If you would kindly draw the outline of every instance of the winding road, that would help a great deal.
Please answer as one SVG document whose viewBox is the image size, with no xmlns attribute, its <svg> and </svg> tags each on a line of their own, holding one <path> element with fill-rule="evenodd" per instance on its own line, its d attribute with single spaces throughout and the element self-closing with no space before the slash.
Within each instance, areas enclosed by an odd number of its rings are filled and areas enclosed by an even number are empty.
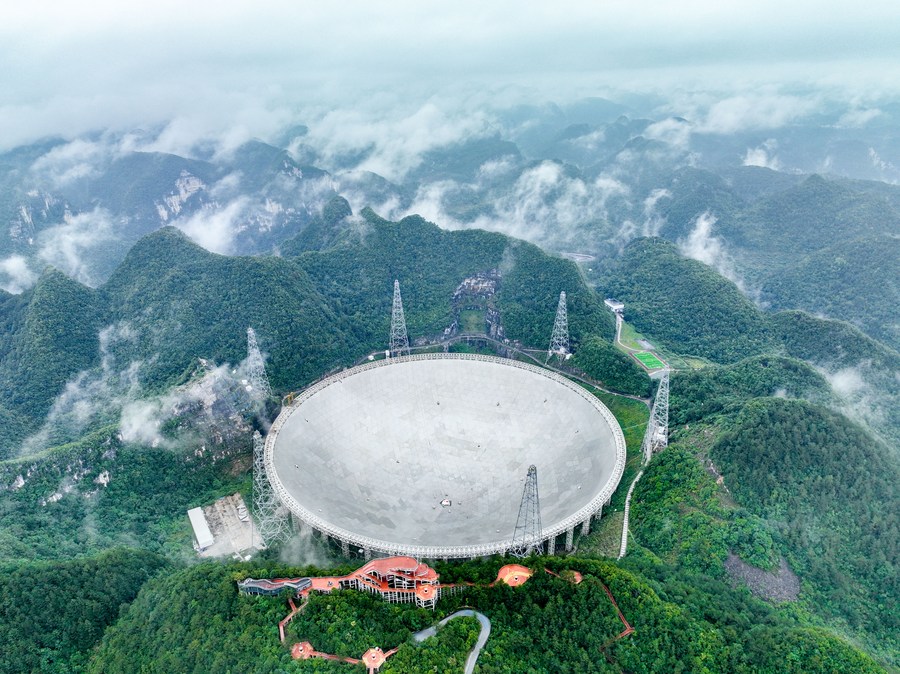
<svg viewBox="0 0 900 674">
<path fill-rule="evenodd" d="M 467 657 L 465 668 L 464 670 L 465 674 L 473 674 L 476 663 L 482 649 L 486 643 L 491 631 L 491 624 L 489 619 L 482 613 L 468 609 L 464 609 L 453 613 L 438 622 L 437 625 L 422 630 L 413 634 L 413 639 L 418 643 L 437 634 L 437 628 L 441 627 L 453 619 L 460 617 L 476 617 L 481 625 L 480 633 L 474 647 Z"/>
<path fill-rule="evenodd" d="M 627 493 L 624 511 L 624 517 L 622 534 L 619 554 L 617 559 L 622 559 L 625 555 L 627 550 L 629 527 L 629 520 L 631 500 L 633 492 L 637 483 L 643 474 L 643 469 L 641 469 L 631 484 Z"/>
</svg>

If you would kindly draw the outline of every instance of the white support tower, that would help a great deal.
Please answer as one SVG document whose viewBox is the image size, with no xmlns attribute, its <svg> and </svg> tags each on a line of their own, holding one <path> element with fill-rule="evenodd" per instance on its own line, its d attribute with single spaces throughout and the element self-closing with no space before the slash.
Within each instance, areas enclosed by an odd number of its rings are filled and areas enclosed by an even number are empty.
<svg viewBox="0 0 900 674">
<path fill-rule="evenodd" d="M 399 280 L 394 280 L 394 286 L 389 349 L 391 357 L 402 355 L 409 355 L 409 343 L 404 313 L 400 291 Z"/>
<path fill-rule="evenodd" d="M 531 465 L 528 471 L 510 551 L 511 555 L 522 558 L 529 556 L 533 552 L 542 552 L 542 530 L 537 481 L 536 465 Z"/>
<path fill-rule="evenodd" d="M 247 357 L 246 361 L 247 373 L 247 384 L 250 388 L 248 390 L 252 397 L 262 400 L 268 399 L 272 393 L 270 384 L 265 371 L 264 361 L 259 348 L 255 332 L 252 327 L 248 327 L 247 332 Z"/>
<path fill-rule="evenodd" d="M 648 463 L 654 454 L 665 448 L 668 442 L 669 379 L 670 369 L 666 367 L 661 377 L 652 408 L 642 445 L 643 460 L 644 464 Z"/>
<path fill-rule="evenodd" d="M 288 511 L 277 499 L 266 474 L 265 465 L 265 443 L 259 432 L 255 431 L 253 437 L 253 497 L 254 515 L 258 525 L 258 533 L 266 545 L 270 545 L 276 541 L 284 539 L 290 532 L 290 520 Z"/>
<path fill-rule="evenodd" d="M 564 359 L 569 352 L 569 337 L 567 315 L 567 308 L 566 293 L 561 291 L 548 353 L 548 361 L 555 353 Z"/>
</svg>

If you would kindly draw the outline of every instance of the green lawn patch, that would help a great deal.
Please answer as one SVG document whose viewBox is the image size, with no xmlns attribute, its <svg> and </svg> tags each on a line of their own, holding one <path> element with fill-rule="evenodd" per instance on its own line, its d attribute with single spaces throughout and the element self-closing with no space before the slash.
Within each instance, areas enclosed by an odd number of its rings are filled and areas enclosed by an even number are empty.
<svg viewBox="0 0 900 674">
<path fill-rule="evenodd" d="M 665 367 L 665 363 L 658 358 L 654 353 L 648 352 L 640 352 L 632 354 L 643 366 L 649 370 L 661 369 Z"/>
</svg>

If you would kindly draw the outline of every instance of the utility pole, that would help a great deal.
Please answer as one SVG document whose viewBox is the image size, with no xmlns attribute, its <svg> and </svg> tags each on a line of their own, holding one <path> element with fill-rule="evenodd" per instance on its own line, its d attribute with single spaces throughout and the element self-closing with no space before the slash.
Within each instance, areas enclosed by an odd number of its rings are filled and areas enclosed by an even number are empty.
<svg viewBox="0 0 900 674">
<path fill-rule="evenodd" d="M 399 280 L 395 280 L 392 310 L 389 351 L 391 357 L 402 355 L 409 355 L 410 351 L 406 325 L 399 284 Z"/>
<path fill-rule="evenodd" d="M 247 384 L 251 387 L 249 391 L 252 397 L 262 400 L 268 399 L 272 393 L 270 384 L 265 371 L 264 361 L 258 345 L 255 330 L 251 327 L 247 327 L 247 357 L 246 361 L 247 377 Z"/>
<path fill-rule="evenodd" d="M 654 454 L 667 447 L 668 442 L 669 380 L 670 371 L 668 365 L 663 372 L 654 400 L 642 445 L 643 460 L 644 464 L 648 463 Z"/>
<path fill-rule="evenodd" d="M 258 522 L 258 532 L 266 545 L 285 538 L 290 531 L 288 514 L 285 507 L 279 502 L 275 495 L 265 469 L 265 443 L 260 433 L 255 431 L 253 437 L 253 495 L 254 515 Z"/>
<path fill-rule="evenodd" d="M 523 558 L 529 556 L 533 551 L 542 552 L 542 530 L 537 480 L 537 471 L 535 465 L 531 465 L 528 470 L 510 551 L 513 556 Z"/>
<path fill-rule="evenodd" d="M 564 359 L 569 352 L 569 337 L 567 315 L 567 308 L 566 293 L 561 291 L 547 358 L 548 361 L 555 353 Z"/>
</svg>

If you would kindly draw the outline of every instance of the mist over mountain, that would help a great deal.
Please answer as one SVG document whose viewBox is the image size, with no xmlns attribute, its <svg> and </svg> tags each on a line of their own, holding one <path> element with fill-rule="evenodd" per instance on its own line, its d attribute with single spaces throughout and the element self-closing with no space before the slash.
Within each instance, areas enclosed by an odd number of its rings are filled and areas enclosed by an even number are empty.
<svg viewBox="0 0 900 674">
<path fill-rule="evenodd" d="M 0 555 L 4 672 L 330 671 L 345 664 L 292 658 L 288 643 L 316 634 L 316 646 L 354 658 L 361 643 L 399 649 L 386 671 L 460 671 L 477 633 L 474 618 L 462 619 L 420 645 L 410 635 L 463 605 L 476 607 L 494 622 L 477 671 L 644 672 L 890 672 L 899 667 L 900 509 L 900 3 L 883 1 L 683 3 L 633 2 L 479 3 L 288 3 L 59 3 L 37 0 L 0 7 Z M 198 560 L 185 511 L 237 493 L 255 514 L 251 445 L 298 390 L 330 373 L 381 357 L 389 340 L 393 280 L 400 280 L 409 335 L 416 351 L 481 352 L 555 366 L 608 406 L 627 444 L 622 480 L 600 517 L 570 533 L 573 551 L 517 560 L 536 572 L 523 587 L 473 587 L 427 611 L 349 592 L 314 598 L 278 642 L 277 624 L 288 613 L 285 598 L 240 596 L 235 579 L 345 572 L 360 561 L 356 553 L 308 531 L 239 559 Z M 668 446 L 647 461 L 641 451 L 652 404 L 665 389 L 641 356 L 671 365 Z M 491 582 L 508 558 L 432 561 L 447 582 Z M 551 359 L 547 350 L 561 291 L 567 295 L 570 359 Z M 253 327 L 273 392 L 268 398 L 250 385 L 247 327 Z M 625 303 L 622 323 L 603 304 L 610 296 Z"/>
<path fill-rule="evenodd" d="M 198 140 L 181 155 L 157 150 L 169 130 L 99 134 L 20 147 L 0 155 L 0 219 L 7 224 L 0 239 L 0 281 L 5 290 L 17 293 L 33 285 L 47 264 L 92 287 L 102 284 L 140 236 L 172 224 L 212 253 L 276 253 L 284 242 L 303 232 L 330 199 L 341 194 L 357 213 L 367 206 L 389 220 L 417 214 L 448 229 L 481 228 L 523 238 L 556 252 L 577 252 L 595 256 L 600 270 L 635 236 L 662 236 L 679 245 L 683 253 L 717 269 L 755 300 L 778 307 L 801 308 L 850 321 L 897 348 L 897 323 L 886 308 L 900 301 L 896 283 L 884 285 L 880 308 L 858 309 L 871 303 L 872 273 L 894 279 L 900 272 L 889 251 L 900 231 L 900 173 L 894 164 L 877 158 L 897 156 L 900 142 L 892 112 L 853 116 L 853 108 L 832 104 L 811 108 L 758 98 L 715 102 L 694 120 L 662 115 L 659 101 L 649 112 L 601 98 L 491 109 L 475 119 L 462 119 L 430 102 L 411 115 L 388 122 L 326 116 L 317 124 L 285 126 L 278 146 L 253 139 L 226 150 Z M 792 111 L 767 122 L 750 115 L 754 105 L 764 111 L 784 104 Z M 842 149 L 847 144 L 869 147 L 869 161 L 858 162 Z M 798 286 L 833 288 L 841 283 L 840 292 L 809 293 Z M 854 273 L 826 277 L 848 259 Z M 733 120 L 723 119 L 730 102 L 744 111 Z M 868 249 L 884 263 L 869 264 Z"/>
</svg>

